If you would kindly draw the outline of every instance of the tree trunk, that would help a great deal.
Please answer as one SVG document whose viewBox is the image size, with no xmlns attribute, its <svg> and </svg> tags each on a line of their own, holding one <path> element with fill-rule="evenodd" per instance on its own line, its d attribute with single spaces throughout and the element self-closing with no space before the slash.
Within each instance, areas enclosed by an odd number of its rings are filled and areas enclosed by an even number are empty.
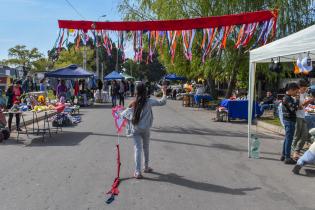
<svg viewBox="0 0 315 210">
<path fill-rule="evenodd" d="M 215 80 L 209 77 L 207 80 L 207 84 L 209 88 L 209 92 L 212 97 L 216 99 L 218 95 L 218 91 L 216 90 L 215 81 Z"/>
<path fill-rule="evenodd" d="M 232 96 L 233 90 L 234 90 L 236 85 L 236 80 L 238 67 L 239 66 L 235 65 L 232 70 L 232 73 L 228 84 L 228 88 L 226 93 L 225 98 L 230 98 Z M 239 63 L 237 60 L 236 63 Z"/>
<path fill-rule="evenodd" d="M 226 93 L 225 98 L 230 98 L 232 95 L 234 88 L 235 90 L 236 84 L 237 74 L 239 70 L 239 66 L 241 62 L 240 63 L 241 59 L 242 50 L 243 49 L 239 48 L 238 54 L 235 60 L 235 63 L 233 67 L 230 79 L 228 84 L 228 88 Z"/>
</svg>

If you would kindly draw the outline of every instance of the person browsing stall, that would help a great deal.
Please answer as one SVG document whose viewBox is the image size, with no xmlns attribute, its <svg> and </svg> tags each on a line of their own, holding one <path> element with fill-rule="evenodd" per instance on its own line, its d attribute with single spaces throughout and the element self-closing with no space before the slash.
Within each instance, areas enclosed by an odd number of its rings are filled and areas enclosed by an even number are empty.
<svg viewBox="0 0 315 210">
<path fill-rule="evenodd" d="M 286 87 L 286 91 L 287 91 L 283 99 L 282 106 L 283 117 L 283 121 L 285 129 L 285 140 L 283 144 L 282 155 L 280 159 L 282 162 L 283 160 L 285 164 L 295 164 L 296 162 L 291 157 L 291 147 L 295 130 L 296 119 L 297 119 L 296 113 L 299 108 L 300 108 L 299 104 L 299 100 L 295 98 L 298 94 L 299 90 L 299 86 L 295 83 L 288 83 Z"/>
<path fill-rule="evenodd" d="M 292 144 L 292 149 L 294 150 L 293 157 L 294 159 L 298 159 L 300 157 L 300 153 L 303 148 L 305 144 L 305 143 L 310 141 L 310 137 L 308 131 L 308 127 L 307 123 L 305 119 L 305 112 L 304 108 L 314 101 L 314 97 L 308 100 L 306 99 L 307 95 L 307 91 L 309 86 L 309 81 L 304 79 L 302 79 L 298 82 L 299 88 L 299 103 L 300 107 L 298 111 L 297 109 L 296 116 L 297 114 L 296 126 L 293 143 Z"/>
<path fill-rule="evenodd" d="M 15 81 L 14 84 L 14 86 L 10 86 L 7 91 L 6 93 L 7 99 L 7 109 L 9 109 L 10 110 L 15 104 L 19 104 L 20 102 L 20 98 L 22 94 L 23 91 L 20 85 L 21 85 L 21 81 Z M 20 114 L 18 113 L 15 114 L 16 118 L 16 127 L 17 131 L 21 131 L 20 124 Z M 14 115 L 13 113 L 9 113 L 8 126 L 10 131 L 11 131 L 13 115 Z"/>
</svg>

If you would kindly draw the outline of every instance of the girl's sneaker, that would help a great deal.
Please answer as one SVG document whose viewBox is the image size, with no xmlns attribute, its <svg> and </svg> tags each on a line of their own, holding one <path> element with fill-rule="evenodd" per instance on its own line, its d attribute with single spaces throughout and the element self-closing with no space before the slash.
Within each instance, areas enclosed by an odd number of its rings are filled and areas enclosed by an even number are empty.
<svg viewBox="0 0 315 210">
<path fill-rule="evenodd" d="M 143 177 L 141 173 L 139 172 L 135 172 L 134 174 L 134 178 L 138 179 L 142 179 Z"/>
<path fill-rule="evenodd" d="M 149 167 L 145 167 L 143 171 L 145 173 L 152 173 L 153 171 L 153 169 Z"/>
</svg>

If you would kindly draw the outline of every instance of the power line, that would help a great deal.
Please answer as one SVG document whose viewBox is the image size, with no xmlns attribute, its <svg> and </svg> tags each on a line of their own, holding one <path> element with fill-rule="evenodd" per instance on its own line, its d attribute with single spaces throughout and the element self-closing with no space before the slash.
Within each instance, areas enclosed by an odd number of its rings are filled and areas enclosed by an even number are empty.
<svg viewBox="0 0 315 210">
<path fill-rule="evenodd" d="M 76 8 L 72 5 L 70 1 L 66 0 L 65 0 L 72 9 L 78 14 L 81 18 L 86 19 Z"/>
</svg>

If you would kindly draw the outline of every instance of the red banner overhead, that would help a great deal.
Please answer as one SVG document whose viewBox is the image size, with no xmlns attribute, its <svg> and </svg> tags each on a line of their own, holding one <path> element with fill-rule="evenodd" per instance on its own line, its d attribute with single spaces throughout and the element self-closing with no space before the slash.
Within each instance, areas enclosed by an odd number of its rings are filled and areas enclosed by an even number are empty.
<svg viewBox="0 0 315 210">
<path fill-rule="evenodd" d="M 245 13 L 228 15 L 189 19 L 169 20 L 143 21 L 131 21 L 109 22 L 80 21 L 66 20 L 58 20 L 59 28 L 66 29 L 78 29 L 86 31 L 91 30 L 102 30 L 125 31 L 147 31 L 145 30 L 154 31 L 163 31 L 186 30 L 212 28 L 227 26 L 246 24 L 266 21 L 277 17 L 277 11 L 272 11 L 267 10 L 263 11 L 249 12 Z"/>
</svg>

